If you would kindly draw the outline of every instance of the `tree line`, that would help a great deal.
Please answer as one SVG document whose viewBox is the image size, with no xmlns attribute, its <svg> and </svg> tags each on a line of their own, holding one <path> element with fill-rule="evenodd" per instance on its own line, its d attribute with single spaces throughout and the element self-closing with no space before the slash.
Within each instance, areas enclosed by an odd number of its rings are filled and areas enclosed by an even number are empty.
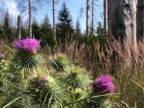
<svg viewBox="0 0 144 108">
<path fill-rule="evenodd" d="M 0 38 L 2 39 L 6 39 L 9 41 L 20 38 L 24 38 L 24 36 L 30 36 L 30 34 L 36 38 L 42 40 L 42 44 L 48 46 L 52 48 L 56 45 L 60 45 L 65 51 L 66 45 L 72 43 L 76 41 L 80 43 L 87 43 L 87 44 L 94 40 L 98 40 L 96 39 L 97 37 L 95 36 L 100 36 L 104 37 L 105 33 L 104 34 L 104 29 L 101 23 L 99 23 L 99 25 L 96 31 L 97 32 L 91 31 L 90 36 L 86 36 L 88 35 L 86 31 L 86 33 L 82 33 L 79 20 L 78 19 L 75 27 L 73 26 L 73 22 L 71 14 L 65 3 L 63 3 L 61 8 L 59 11 L 57 19 L 57 22 L 56 22 L 54 17 L 52 26 L 50 23 L 47 14 L 40 25 L 36 19 L 37 18 L 33 18 L 33 22 L 30 24 L 31 21 L 29 21 L 29 27 L 28 27 L 24 25 L 23 24 L 21 19 L 19 15 L 17 21 L 17 28 L 11 26 L 11 19 L 9 14 L 8 11 L 6 12 L 2 22 L 0 26 Z M 55 8 L 53 5 L 53 9 Z M 30 26 L 31 24 L 31 28 Z M 89 40 L 90 42 L 88 42 Z M 55 18 L 55 15 L 54 16 Z M 31 29 L 33 30 L 30 30 Z"/>
</svg>

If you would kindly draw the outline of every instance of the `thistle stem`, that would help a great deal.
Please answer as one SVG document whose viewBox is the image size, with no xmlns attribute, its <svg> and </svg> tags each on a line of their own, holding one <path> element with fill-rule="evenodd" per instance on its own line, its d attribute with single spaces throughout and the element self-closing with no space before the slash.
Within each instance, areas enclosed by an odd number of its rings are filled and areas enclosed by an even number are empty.
<svg viewBox="0 0 144 108">
<path fill-rule="evenodd" d="M 75 96 L 75 88 L 73 88 L 72 91 L 72 102 L 75 102 L 76 101 Z M 72 104 L 72 108 L 76 108 L 76 104 Z"/>
<path fill-rule="evenodd" d="M 23 68 L 22 71 L 22 81 L 23 87 L 22 87 L 26 93 L 27 90 L 27 79 L 25 74 L 25 70 Z"/>
</svg>

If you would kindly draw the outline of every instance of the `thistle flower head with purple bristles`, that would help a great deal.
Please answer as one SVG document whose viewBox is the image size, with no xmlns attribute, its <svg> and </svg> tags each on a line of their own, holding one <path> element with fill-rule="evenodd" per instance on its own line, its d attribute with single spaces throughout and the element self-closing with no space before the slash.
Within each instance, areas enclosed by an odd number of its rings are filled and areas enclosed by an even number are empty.
<svg viewBox="0 0 144 108">
<path fill-rule="evenodd" d="M 15 47 L 16 49 L 22 51 L 20 50 L 25 51 L 33 54 L 37 53 L 38 49 L 39 51 L 40 45 L 40 41 L 34 38 L 25 38 L 27 39 L 22 39 L 16 42 L 15 43 Z"/>
<path fill-rule="evenodd" d="M 115 85 L 114 85 L 112 76 L 108 75 L 102 75 L 98 77 L 93 83 L 93 89 L 98 92 L 112 93 L 115 91 Z"/>
</svg>

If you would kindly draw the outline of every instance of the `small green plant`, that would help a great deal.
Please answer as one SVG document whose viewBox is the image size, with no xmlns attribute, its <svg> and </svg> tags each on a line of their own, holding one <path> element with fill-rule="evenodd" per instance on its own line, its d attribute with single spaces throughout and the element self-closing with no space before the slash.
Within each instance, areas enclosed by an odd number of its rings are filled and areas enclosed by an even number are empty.
<svg viewBox="0 0 144 108">
<path fill-rule="evenodd" d="M 35 103 L 37 103 L 42 107 L 48 106 L 46 107 L 50 108 L 62 108 L 63 106 L 63 100 L 62 102 L 63 94 L 64 94 L 62 89 L 58 83 L 57 84 L 56 78 L 55 80 L 52 76 L 48 75 L 49 76 L 38 77 L 32 80 L 31 84 L 30 89 L 31 92 L 30 92 Z"/>
<path fill-rule="evenodd" d="M 13 108 L 89 108 L 98 107 L 103 105 L 108 102 L 106 101 L 110 94 L 114 92 L 114 86 L 112 82 L 112 76 L 104 76 L 104 78 L 98 77 L 92 84 L 92 79 L 85 68 L 81 66 L 76 66 L 69 58 L 69 57 L 63 54 L 57 54 L 53 56 L 49 57 L 49 64 L 45 64 L 48 62 L 43 62 L 44 59 L 37 53 L 39 46 L 39 41 L 27 38 L 21 40 L 16 43 L 16 51 L 12 60 L 8 65 L 5 65 L 6 62 L 1 62 L 0 68 L 3 69 L 0 75 L 6 71 L 6 78 L 4 81 L 2 80 L 3 85 L 0 89 L 1 94 L 0 97 L 0 105 L 3 108 L 8 108 L 6 107 Z"/>
<path fill-rule="evenodd" d="M 65 67 L 69 66 L 70 64 L 71 66 L 71 63 L 69 59 L 66 55 L 62 54 L 57 54 L 52 57 L 51 58 L 51 63 L 53 67 L 56 71 L 63 71 Z"/>
</svg>

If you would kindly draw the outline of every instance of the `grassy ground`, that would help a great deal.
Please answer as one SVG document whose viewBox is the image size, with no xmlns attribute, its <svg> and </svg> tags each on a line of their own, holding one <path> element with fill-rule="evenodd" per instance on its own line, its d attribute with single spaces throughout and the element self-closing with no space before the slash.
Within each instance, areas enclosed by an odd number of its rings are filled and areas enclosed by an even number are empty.
<svg viewBox="0 0 144 108">
<path fill-rule="evenodd" d="M 91 45 L 81 44 L 80 47 L 77 47 L 76 43 L 71 44 L 67 46 L 65 52 L 62 52 L 63 53 L 67 54 L 69 58 L 73 61 L 75 65 L 85 67 L 88 72 L 89 75 L 94 79 L 99 75 L 103 73 L 106 73 L 111 75 L 115 78 L 116 88 L 116 92 L 121 94 L 114 100 L 123 108 L 143 108 L 144 106 L 144 52 L 143 47 L 144 49 L 144 43 L 142 42 L 138 43 L 136 50 L 132 45 L 128 45 L 125 41 L 123 45 L 114 40 L 109 40 L 108 43 L 103 46 L 102 47 L 100 43 L 92 43 Z M 11 54 L 12 52 L 11 47 L 12 45 L 5 44 L 1 42 L 0 49 L 0 53 L 2 53 L 7 61 L 9 61 L 11 57 L 12 58 Z M 44 50 L 48 48 L 43 48 L 41 52 L 42 53 L 44 54 L 45 58 L 46 58 L 54 54 L 49 54 L 49 52 L 44 52 L 46 51 Z M 58 48 L 55 52 L 61 53 L 61 52 L 61 48 Z M 47 65 L 49 69 L 49 65 L 47 64 Z"/>
</svg>

